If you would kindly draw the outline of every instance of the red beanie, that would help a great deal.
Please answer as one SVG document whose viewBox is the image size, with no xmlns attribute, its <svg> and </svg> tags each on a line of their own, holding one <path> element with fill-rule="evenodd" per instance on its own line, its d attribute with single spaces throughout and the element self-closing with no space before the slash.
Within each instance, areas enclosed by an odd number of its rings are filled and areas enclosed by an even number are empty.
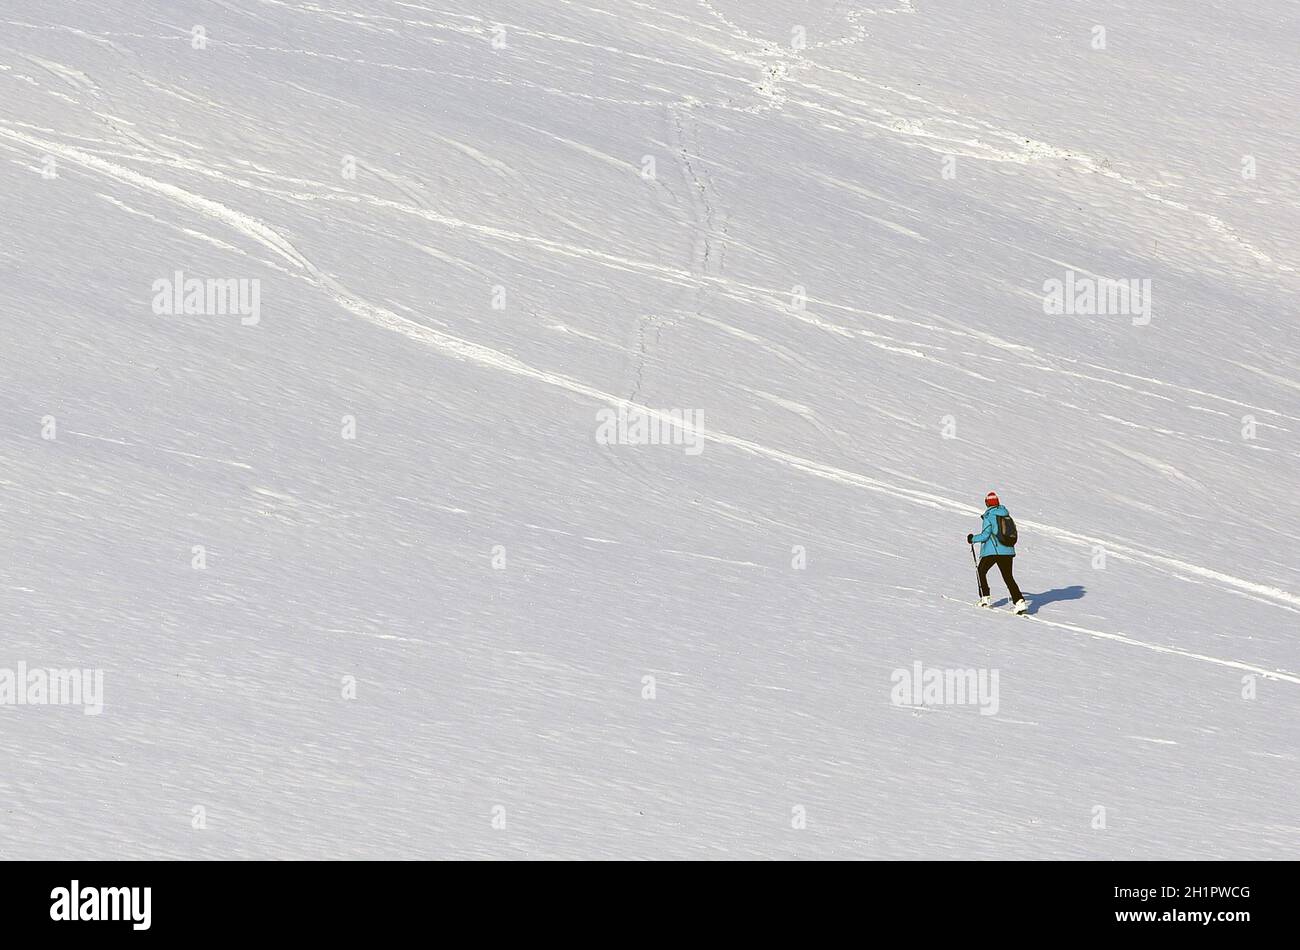
<svg viewBox="0 0 1300 950">
<path fill-rule="evenodd" d="M 990 491 L 985 498 L 986 507 L 994 507 L 999 505 L 1000 503 L 999 499 L 995 491 Z"/>
</svg>

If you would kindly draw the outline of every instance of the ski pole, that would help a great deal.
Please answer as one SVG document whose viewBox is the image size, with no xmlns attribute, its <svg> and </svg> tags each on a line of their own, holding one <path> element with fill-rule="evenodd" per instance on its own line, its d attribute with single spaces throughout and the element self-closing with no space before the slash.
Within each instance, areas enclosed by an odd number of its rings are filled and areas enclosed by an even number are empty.
<svg viewBox="0 0 1300 950">
<path fill-rule="evenodd" d="M 983 595 L 979 582 L 978 564 L 978 560 L 975 554 L 973 543 L 970 543 L 970 549 L 972 554 L 972 558 L 976 568 L 977 592 L 977 596 L 982 597 Z"/>
</svg>

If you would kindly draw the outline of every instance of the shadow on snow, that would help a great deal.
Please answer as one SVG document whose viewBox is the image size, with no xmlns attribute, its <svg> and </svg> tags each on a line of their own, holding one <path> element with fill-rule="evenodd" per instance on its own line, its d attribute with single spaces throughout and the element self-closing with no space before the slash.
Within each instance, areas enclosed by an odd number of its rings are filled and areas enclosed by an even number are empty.
<svg viewBox="0 0 1300 950">
<path fill-rule="evenodd" d="M 1036 614 L 1041 607 L 1055 602 L 1080 599 L 1085 596 L 1086 590 L 1081 584 L 1060 588 L 1045 591 L 1040 593 L 1022 592 L 1028 605 L 1028 611 L 1030 615 Z M 1009 604 L 1009 598 L 1003 598 L 992 606 L 999 607 Z"/>
</svg>

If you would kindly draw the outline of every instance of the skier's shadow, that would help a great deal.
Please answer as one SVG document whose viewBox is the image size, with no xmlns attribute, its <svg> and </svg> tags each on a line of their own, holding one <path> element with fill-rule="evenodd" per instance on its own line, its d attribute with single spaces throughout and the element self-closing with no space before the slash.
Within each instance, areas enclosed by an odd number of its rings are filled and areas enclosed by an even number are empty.
<svg viewBox="0 0 1300 950">
<path fill-rule="evenodd" d="M 1060 601 L 1081 599 L 1086 593 L 1086 589 L 1080 584 L 1036 593 L 1022 592 L 1028 605 L 1028 613 L 1032 615 L 1037 613 L 1040 608 L 1046 605 Z M 1009 598 L 1000 601 L 993 606 L 1002 606 L 1009 603 Z"/>
</svg>

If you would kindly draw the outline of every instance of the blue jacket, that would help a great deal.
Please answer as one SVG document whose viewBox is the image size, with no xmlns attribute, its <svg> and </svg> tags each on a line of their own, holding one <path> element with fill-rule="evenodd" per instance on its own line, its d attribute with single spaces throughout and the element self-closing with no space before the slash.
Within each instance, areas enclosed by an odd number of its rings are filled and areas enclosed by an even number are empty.
<svg viewBox="0 0 1300 950">
<path fill-rule="evenodd" d="M 1004 555 L 1015 556 L 1015 547 L 1000 544 L 997 540 L 997 517 L 1009 515 L 1007 508 L 1003 504 L 986 509 L 982 519 L 982 530 L 973 536 L 972 541 L 978 543 L 982 543 L 980 556 Z"/>
</svg>

